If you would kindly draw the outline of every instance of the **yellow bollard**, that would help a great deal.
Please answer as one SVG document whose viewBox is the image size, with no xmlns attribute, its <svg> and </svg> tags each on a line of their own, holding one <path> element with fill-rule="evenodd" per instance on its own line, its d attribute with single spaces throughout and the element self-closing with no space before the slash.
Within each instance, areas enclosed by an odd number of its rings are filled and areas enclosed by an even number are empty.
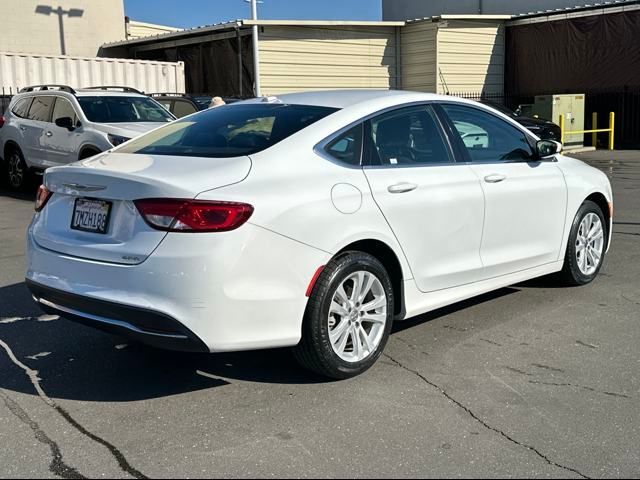
<svg viewBox="0 0 640 480">
<path fill-rule="evenodd" d="M 559 124 L 561 132 L 561 136 L 560 141 L 564 146 L 565 140 L 565 134 L 564 115 L 561 115 L 559 119 Z"/>
<path fill-rule="evenodd" d="M 592 116 L 592 130 L 597 130 L 598 128 L 597 124 L 598 122 L 598 113 L 593 111 Z M 597 147 L 597 132 L 593 132 L 592 135 L 592 145 L 593 147 Z"/>
<path fill-rule="evenodd" d="M 615 112 L 610 112 L 609 121 L 609 127 L 610 131 L 609 134 L 609 150 L 614 150 L 614 142 L 615 116 Z"/>
</svg>

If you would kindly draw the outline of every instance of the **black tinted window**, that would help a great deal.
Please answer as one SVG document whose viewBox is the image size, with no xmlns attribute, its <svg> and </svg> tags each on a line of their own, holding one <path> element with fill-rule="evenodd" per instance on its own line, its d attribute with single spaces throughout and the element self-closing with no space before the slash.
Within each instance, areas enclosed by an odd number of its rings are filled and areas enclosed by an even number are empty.
<svg viewBox="0 0 640 480">
<path fill-rule="evenodd" d="M 22 118 L 26 118 L 27 116 L 32 99 L 33 98 L 29 97 L 18 101 L 12 110 L 13 114 L 14 114 L 18 117 Z"/>
<path fill-rule="evenodd" d="M 51 96 L 35 96 L 31 105 L 27 117 L 30 120 L 48 122 L 49 118 L 50 110 L 55 98 Z"/>
<path fill-rule="evenodd" d="M 65 118 L 71 118 L 74 125 L 77 124 L 77 116 L 75 111 L 73 107 L 69 101 L 63 98 L 57 97 L 52 116 L 52 122 L 55 123 L 58 119 Z"/>
<path fill-rule="evenodd" d="M 431 108 L 424 106 L 400 109 L 380 116 L 370 121 L 370 165 L 392 166 L 397 165 L 421 165 L 447 163 L 452 161 L 441 129 Z"/>
<path fill-rule="evenodd" d="M 177 121 L 167 126 L 138 138 L 119 148 L 118 152 L 163 155 L 217 157 L 230 157 L 253 154 L 266 149 L 336 111 L 331 108 L 311 106 L 276 104 L 245 104 L 209 109 L 189 118 Z"/>
<path fill-rule="evenodd" d="M 181 118 L 194 113 L 198 111 L 194 105 L 190 102 L 182 100 L 176 100 L 174 105 L 173 112 L 172 112 L 177 118 Z"/>
<path fill-rule="evenodd" d="M 341 162 L 350 165 L 357 166 L 361 164 L 362 140 L 363 125 L 358 125 L 339 136 L 328 144 L 325 148 L 326 152 L 332 157 Z"/>
<path fill-rule="evenodd" d="M 494 115 L 476 108 L 458 105 L 444 104 L 444 109 L 453 123 L 472 161 L 480 162 L 485 161 L 498 161 L 527 160 L 533 158 L 533 151 L 528 141 L 525 133 Z"/>
<path fill-rule="evenodd" d="M 93 97 L 80 96 L 78 101 L 88 120 L 97 123 L 124 123 L 147 122 L 169 122 L 173 120 L 172 115 L 155 101 L 147 97 L 107 96 L 91 96 Z"/>
</svg>

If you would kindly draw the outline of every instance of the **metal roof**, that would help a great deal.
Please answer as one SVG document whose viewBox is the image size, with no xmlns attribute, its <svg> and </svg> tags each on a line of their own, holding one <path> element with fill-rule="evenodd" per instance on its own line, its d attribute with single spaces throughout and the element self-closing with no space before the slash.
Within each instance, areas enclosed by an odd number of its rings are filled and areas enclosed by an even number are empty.
<svg viewBox="0 0 640 480">
<path fill-rule="evenodd" d="M 192 36 L 196 36 L 208 33 L 245 27 L 250 27 L 254 25 L 263 26 L 354 26 L 392 27 L 404 26 L 406 22 L 390 21 L 335 21 L 313 20 L 258 20 L 238 19 L 236 20 L 191 28 L 173 32 L 143 37 L 136 39 L 112 42 L 104 44 L 102 48 L 112 48 L 122 46 L 131 46 L 158 41 L 171 40 L 184 37 Z"/>
<path fill-rule="evenodd" d="M 408 24 L 431 21 L 434 22 L 445 20 L 476 20 L 480 21 L 485 20 L 510 20 L 513 15 L 506 14 L 502 15 L 492 14 L 444 14 L 435 16 L 410 19 L 405 22 Z"/>
<path fill-rule="evenodd" d="M 610 0 L 612 1 L 599 2 L 571 7 L 536 11 L 513 15 L 513 20 L 561 14 L 568 14 L 582 12 L 594 11 L 618 7 L 622 7 L 622 11 L 624 11 L 626 6 L 636 5 L 640 4 L 640 0 Z"/>
</svg>

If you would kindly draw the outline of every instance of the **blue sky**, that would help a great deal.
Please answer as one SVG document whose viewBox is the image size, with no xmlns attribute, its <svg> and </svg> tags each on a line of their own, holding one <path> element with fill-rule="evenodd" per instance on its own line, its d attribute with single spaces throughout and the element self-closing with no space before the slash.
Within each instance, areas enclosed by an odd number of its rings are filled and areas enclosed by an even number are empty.
<svg viewBox="0 0 640 480">
<path fill-rule="evenodd" d="M 250 5 L 241 0 L 125 0 L 125 12 L 131 19 L 145 22 L 156 23 L 184 28 L 215 23 L 242 18 L 250 18 Z M 381 16 L 381 0 L 266 0 L 258 6 L 260 19 L 315 19 L 358 20 L 379 20 Z"/>
</svg>

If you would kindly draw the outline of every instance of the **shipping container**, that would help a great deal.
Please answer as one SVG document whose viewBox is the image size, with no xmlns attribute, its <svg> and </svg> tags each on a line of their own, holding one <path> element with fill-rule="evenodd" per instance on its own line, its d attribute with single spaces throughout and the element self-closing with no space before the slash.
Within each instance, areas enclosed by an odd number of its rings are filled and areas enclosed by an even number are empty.
<svg viewBox="0 0 640 480">
<path fill-rule="evenodd" d="M 17 89 L 32 85 L 47 84 L 62 84 L 77 88 L 108 85 L 132 87 L 144 92 L 164 92 L 185 93 L 185 71 L 183 62 L 169 62 L 108 58 L 94 58 L 8 53 L 0 53 L 0 94 L 16 93 Z"/>
</svg>

